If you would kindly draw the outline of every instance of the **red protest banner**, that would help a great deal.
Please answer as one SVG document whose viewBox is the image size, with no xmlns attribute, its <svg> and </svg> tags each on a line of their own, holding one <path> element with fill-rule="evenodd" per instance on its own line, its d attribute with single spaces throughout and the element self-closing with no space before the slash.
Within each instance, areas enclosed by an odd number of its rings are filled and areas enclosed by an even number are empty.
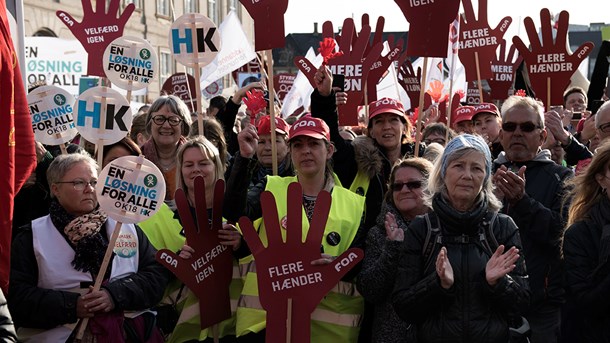
<svg viewBox="0 0 610 343">
<path fill-rule="evenodd" d="M 508 97 L 509 90 L 514 82 L 514 76 L 517 69 L 523 59 L 518 53 L 518 52 L 513 44 L 506 54 L 506 41 L 502 40 L 498 49 L 498 55 L 492 61 L 491 67 L 494 76 L 488 80 L 491 90 L 491 99 L 503 101 Z"/>
<path fill-rule="evenodd" d="M 490 61 L 495 57 L 496 49 L 506 31 L 512 22 L 512 18 L 508 16 L 502 19 L 496 28 L 492 30 L 488 24 L 487 11 L 487 0 L 479 0 L 478 20 L 475 16 L 471 0 L 462 0 L 465 13 L 461 16 L 460 21 L 459 58 L 465 68 L 467 81 L 473 81 L 487 79 L 493 77 Z M 476 75 L 478 70 L 481 75 Z"/>
<path fill-rule="evenodd" d="M 253 254 L 256 263 L 259 294 L 261 304 L 266 311 L 266 342 L 310 343 L 310 315 L 321 300 L 339 281 L 343 276 L 363 258 L 363 251 L 359 249 L 348 249 L 327 266 L 311 265 L 311 261 L 321 258 L 320 247 L 331 205 L 331 194 L 323 190 L 318 194 L 313 215 L 305 242 L 302 241 L 303 234 L 302 221 L 302 189 L 300 184 L 295 182 L 289 185 L 287 194 L 286 241 L 282 240 L 282 232 L 275 199 L 271 192 L 266 191 L 261 194 L 261 203 L 268 244 L 264 246 L 256 230 L 248 218 L 242 217 L 239 222 L 245 239 Z"/>
<path fill-rule="evenodd" d="M 531 51 L 518 36 L 513 37 L 513 43 L 525 60 L 530 82 L 537 98 L 541 99 L 547 108 L 551 106 L 563 104 L 563 93 L 569 84 L 570 78 L 581 63 L 593 49 L 593 42 L 585 42 L 571 55 L 566 45 L 569 23 L 569 15 L 567 11 L 562 11 L 556 24 L 557 32 L 555 40 L 553 36 L 553 26 L 549 10 L 545 8 L 540 11 L 541 27 L 541 39 L 538 38 L 534 22 L 531 17 L 525 18 L 524 23 L 530 42 Z"/>
<path fill-rule="evenodd" d="M 115 39 L 122 36 L 124 27 L 127 21 L 135 9 L 135 5 L 131 3 L 125 7 L 119 17 L 120 0 L 110 0 L 107 12 L 106 9 L 107 0 L 96 0 L 96 12 L 92 10 L 91 0 L 81 0 L 83 12 L 83 18 L 81 22 L 77 22 L 71 15 L 63 11 L 57 11 L 56 15 L 70 30 L 73 34 L 81 43 L 88 54 L 87 74 L 103 77 L 106 76 L 104 70 L 102 60 L 106 47 Z"/>
<path fill-rule="evenodd" d="M 200 324 L 202 329 L 209 327 L 231 317 L 229 286 L 231 281 L 233 264 L 231 250 L 226 246 L 221 244 L 218 235 L 218 230 L 222 228 L 222 207 L 224 187 L 224 180 L 218 180 L 215 185 L 211 221 L 208 220 L 207 208 L 205 196 L 205 185 L 202 176 L 195 178 L 195 208 L 197 224 L 195 224 L 186 195 L 182 189 L 177 189 L 175 196 L 177 206 L 188 244 L 195 250 L 190 260 L 183 259 L 168 249 L 162 249 L 157 252 L 156 259 L 178 277 L 199 299 Z"/>
<path fill-rule="evenodd" d="M 287 10 L 288 0 L 239 0 L 254 20 L 255 30 L 255 50 L 258 51 L 284 47 L 285 45 L 284 14 Z"/>
<path fill-rule="evenodd" d="M 195 112 L 197 107 L 196 86 L 194 77 L 189 74 L 183 73 L 177 73 L 170 76 L 163 84 L 161 91 L 162 93 L 170 95 L 174 95 L 180 98 L 189 108 L 190 112 Z"/>
<path fill-rule="evenodd" d="M 287 73 L 282 73 L 274 75 L 274 87 L 276 94 L 277 98 L 283 103 L 285 97 L 292 88 L 296 75 Z"/>
<path fill-rule="evenodd" d="M 491 102 L 490 88 L 486 86 L 486 82 L 482 82 L 480 89 L 479 90 L 479 86 L 476 81 L 472 81 L 467 83 L 466 103 L 470 105 L 475 105 L 481 103 L 481 94 L 480 90 L 482 91 L 482 98 L 483 98 L 482 102 Z"/>
<path fill-rule="evenodd" d="M 410 22 L 407 49 L 408 56 L 429 57 L 446 57 L 448 40 L 449 24 L 456 18 L 461 0 L 446 0 L 442 1 L 424 0 L 394 0 L 402 11 L 407 21 Z"/>
<path fill-rule="evenodd" d="M 402 57 L 399 61 L 398 70 L 398 82 L 403 88 L 406 92 L 410 100 L 411 104 L 411 109 L 413 110 L 419 106 L 419 97 L 421 90 L 421 75 L 422 71 L 420 66 L 417 69 L 417 74 L 414 70 L 412 64 L 406 57 L 407 57 L 405 52 L 404 57 L 404 62 L 401 63 Z"/>
</svg>

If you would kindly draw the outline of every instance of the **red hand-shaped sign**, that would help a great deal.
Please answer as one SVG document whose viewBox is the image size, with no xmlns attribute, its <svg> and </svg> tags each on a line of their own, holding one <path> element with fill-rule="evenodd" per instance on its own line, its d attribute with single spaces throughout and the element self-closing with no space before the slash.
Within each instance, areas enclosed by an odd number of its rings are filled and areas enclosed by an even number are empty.
<svg viewBox="0 0 610 343">
<path fill-rule="evenodd" d="M 498 56 L 492 62 L 492 66 L 493 77 L 487 80 L 491 88 L 491 97 L 495 100 L 505 100 L 508 96 L 508 91 L 513 84 L 515 72 L 523 59 L 518 53 L 514 45 L 511 45 L 507 55 L 506 52 L 506 41 L 502 40 L 499 47 Z M 516 54 L 516 60 L 515 57 L 515 52 Z"/>
<path fill-rule="evenodd" d="M 285 47 L 284 15 L 288 6 L 288 0 L 239 0 L 254 20 L 255 30 L 255 50 L 258 51 Z"/>
<path fill-rule="evenodd" d="M 399 59 L 398 74 L 398 81 L 400 85 L 404 88 L 410 100 L 411 104 L 411 109 L 416 109 L 419 105 L 419 100 L 421 89 L 421 67 L 417 67 L 417 73 L 415 73 L 411 62 L 406 58 L 406 54 L 404 54 L 404 62 L 400 63 L 403 58 Z"/>
<path fill-rule="evenodd" d="M 339 41 L 339 48 L 344 54 L 329 61 L 329 68 L 333 74 L 343 74 L 345 77 L 345 90 L 348 94 L 348 99 L 346 104 L 339 107 L 339 124 L 346 126 L 358 126 L 358 106 L 362 105 L 364 94 L 364 86 L 372 66 L 374 62 L 378 60 L 383 48 L 382 44 L 376 44 L 365 57 L 364 53 L 370 37 L 371 29 L 368 25 L 362 27 L 360 33 L 356 37 L 354 26 L 354 21 L 350 18 L 346 18 L 342 28 L 342 34 Z M 317 68 L 309 61 L 301 56 L 297 56 L 294 60 L 295 65 L 305 74 L 314 88 L 316 87 L 314 78 Z M 334 37 L 333 27 L 332 22 L 328 21 L 323 24 L 323 37 Z"/>
<path fill-rule="evenodd" d="M 487 0 L 479 0 L 479 4 L 478 21 L 475 17 L 471 0 L 463 0 L 463 4 L 465 12 L 461 17 L 460 22 L 459 57 L 465 68 L 467 81 L 477 81 L 477 70 L 475 54 L 477 52 L 481 80 L 490 78 L 493 76 L 490 62 L 494 59 L 497 47 L 512 21 L 511 17 L 508 16 L 502 19 L 496 28 L 492 30 L 488 24 L 487 11 Z"/>
<path fill-rule="evenodd" d="M 401 53 L 403 49 L 403 40 L 395 41 L 394 36 L 390 35 L 387 40 L 389 51 L 384 55 L 379 55 L 377 61 L 372 65 L 367 78 L 367 98 L 368 104 L 377 100 L 377 85 L 384 76 L 391 65 L 394 61 L 398 61 L 401 56 Z M 385 17 L 378 17 L 374 36 L 372 42 L 366 47 L 364 55 L 366 56 L 378 44 L 383 44 L 383 33 L 385 21 Z M 369 26 L 369 18 L 368 14 L 363 14 L 361 21 L 363 26 Z"/>
<path fill-rule="evenodd" d="M 251 124 L 254 125 L 255 123 L 255 119 L 258 113 L 266 109 L 267 103 L 264 97 L 263 91 L 259 89 L 253 89 L 246 92 L 246 96 L 243 100 L 245 104 L 250 112 L 251 120 Z"/>
<path fill-rule="evenodd" d="M 460 0 L 445 0 L 441 1 L 419 0 L 394 0 L 401 9 L 406 19 L 410 24 L 408 39 L 407 52 L 409 56 L 430 57 L 446 57 L 449 32 L 449 24 L 456 18 L 459 8 Z"/>
<path fill-rule="evenodd" d="M 313 215 L 305 242 L 302 241 L 303 234 L 302 221 L 302 189 L 299 183 L 293 183 L 288 186 L 287 203 L 286 242 L 282 237 L 276 202 L 272 193 L 266 191 L 261 194 L 261 203 L 268 244 L 264 246 L 250 220 L 243 216 L 239 222 L 240 227 L 256 262 L 259 293 L 261 305 L 267 312 L 266 342 L 279 342 L 286 341 L 287 328 L 286 323 L 288 316 L 287 310 L 288 298 L 292 300 L 290 343 L 310 343 L 310 317 L 311 313 L 324 296 L 336 285 L 343 276 L 364 257 L 361 249 L 349 249 L 328 265 L 322 266 L 310 265 L 312 261 L 320 258 L 320 248 L 331 204 L 330 193 L 323 191 L 318 194 Z"/>
<path fill-rule="evenodd" d="M 437 80 L 432 80 L 429 85 L 429 89 L 425 92 L 430 95 L 431 99 L 436 103 L 440 103 L 445 101 L 447 100 L 449 95 L 445 93 L 443 96 L 443 91 L 444 85 L 441 81 Z"/>
<path fill-rule="evenodd" d="M 73 34 L 81 43 L 88 54 L 88 59 L 87 74 L 103 77 L 105 76 L 102 60 L 106 47 L 115 39 L 122 36 L 124 27 L 133 12 L 135 8 L 135 4 L 130 4 L 125 7 L 122 14 L 118 17 L 121 0 L 110 0 L 107 13 L 105 10 L 107 0 L 96 0 L 96 12 L 92 11 L 91 0 L 81 0 L 83 11 L 83 18 L 81 22 L 77 22 L 71 15 L 63 11 L 57 11 L 56 15 L 70 30 Z"/>
<path fill-rule="evenodd" d="M 533 19 L 529 17 L 525 18 L 524 23 L 530 42 L 531 51 L 518 36 L 513 37 L 513 43 L 525 60 L 530 81 L 537 98 L 541 99 L 545 105 L 559 105 L 563 103 L 563 93 L 569 84 L 572 75 L 581 63 L 593 49 L 593 43 L 587 42 L 582 45 L 571 55 L 567 49 L 566 42 L 569 23 L 569 15 L 567 11 L 562 11 L 557 22 L 557 32 L 555 40 L 553 39 L 551 17 L 548 9 L 542 9 L 540 13 L 541 25 L 541 41 L 538 37 Z M 547 91 L 550 86 L 551 99 L 548 99 Z"/>
<path fill-rule="evenodd" d="M 157 252 L 156 259 L 178 277 L 199 299 L 200 320 L 202 329 L 209 327 L 231 317 L 229 287 L 232 277 L 232 252 L 226 245 L 221 245 L 218 236 L 218 230 L 222 228 L 222 206 L 224 190 L 224 180 L 219 180 L 215 183 L 211 223 L 208 219 L 207 208 L 205 197 L 205 185 L 202 177 L 196 177 L 195 182 L 195 207 L 197 226 L 195 224 L 186 195 L 182 189 L 176 189 L 175 199 L 188 244 L 194 249 L 193 257 L 188 260 L 183 259 L 170 250 L 162 249 Z"/>
</svg>

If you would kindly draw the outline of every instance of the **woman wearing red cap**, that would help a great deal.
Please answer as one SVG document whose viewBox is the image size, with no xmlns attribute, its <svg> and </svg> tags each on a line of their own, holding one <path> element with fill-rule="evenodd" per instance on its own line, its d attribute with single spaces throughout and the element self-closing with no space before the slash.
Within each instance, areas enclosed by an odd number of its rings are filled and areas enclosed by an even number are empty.
<svg viewBox="0 0 610 343">
<path fill-rule="evenodd" d="M 369 104 L 369 118 L 367 136 L 357 138 L 352 142 L 344 140 L 339 133 L 337 108 L 335 102 L 335 94 L 332 88 L 332 75 L 328 68 L 324 67 L 319 69 L 315 76 L 317 88 L 313 93 L 311 99 L 312 115 L 323 119 L 329 127 L 331 139 L 336 147 L 336 152 L 333 157 L 335 172 L 343 185 L 358 194 L 366 196 L 366 211 L 365 226 L 369 228 L 374 226 L 376 218 L 380 211 L 392 167 L 400 158 L 414 156 L 415 145 L 411 137 L 411 126 L 405 115 L 402 103 L 398 100 L 387 98 L 380 99 Z M 423 155 L 424 146 L 420 146 L 419 156 Z"/>
<path fill-rule="evenodd" d="M 235 221 L 244 214 L 257 225 L 260 237 L 265 240 L 265 222 L 260 220 L 262 216 L 260 196 L 263 191 L 270 191 L 278 199 L 285 199 L 289 183 L 297 182 L 301 185 L 303 192 L 303 209 L 307 222 L 311 221 L 318 193 L 323 190 L 331 192 L 332 200 L 329 215 L 322 242 L 322 253 L 321 258 L 311 263 L 324 264 L 332 262 L 332 256 L 337 256 L 352 247 L 363 247 L 363 238 L 359 231 L 364 203 L 364 198 L 339 186 L 329 165 L 334 150 L 328 126 L 321 119 L 304 116 L 291 126 L 287 142 L 296 175 L 288 177 L 268 176 L 260 183 L 248 191 L 248 183 L 251 178 L 248 168 L 236 164 L 231 172 L 225 197 L 224 218 Z M 354 283 L 341 281 L 322 301 L 311 315 L 311 342 L 357 342 L 360 318 L 363 308 L 363 300 L 356 290 Z M 255 267 L 250 265 L 238 306 L 236 331 L 239 341 L 256 342 L 264 342 L 266 324 L 264 311 L 258 300 L 258 291 Z M 254 156 L 259 138 L 254 126 L 250 125 L 238 135 L 241 156 L 250 159 Z M 287 209 L 285 201 L 277 201 L 278 217 L 283 228 Z M 308 230 L 308 225 L 304 224 L 303 230 Z"/>
</svg>

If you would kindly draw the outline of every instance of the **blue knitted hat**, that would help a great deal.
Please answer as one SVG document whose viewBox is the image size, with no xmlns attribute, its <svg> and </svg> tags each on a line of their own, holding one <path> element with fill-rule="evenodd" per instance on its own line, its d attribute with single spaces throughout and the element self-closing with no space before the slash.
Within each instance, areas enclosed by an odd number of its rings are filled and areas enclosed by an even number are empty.
<svg viewBox="0 0 610 343">
<path fill-rule="evenodd" d="M 492 163 L 490 150 L 483 138 L 477 135 L 466 134 L 462 134 L 451 140 L 446 146 L 442 156 L 441 173 L 444 180 L 449 158 L 452 154 L 462 149 L 471 148 L 483 153 L 485 157 L 486 174 L 485 179 L 485 183 L 491 174 L 491 165 Z"/>
</svg>

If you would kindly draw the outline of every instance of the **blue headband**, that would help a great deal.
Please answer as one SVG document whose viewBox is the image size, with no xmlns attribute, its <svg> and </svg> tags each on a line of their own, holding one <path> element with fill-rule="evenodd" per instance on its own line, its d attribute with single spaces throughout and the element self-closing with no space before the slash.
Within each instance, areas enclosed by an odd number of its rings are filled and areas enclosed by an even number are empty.
<svg viewBox="0 0 610 343">
<path fill-rule="evenodd" d="M 486 174 L 485 181 L 491 174 L 491 152 L 486 142 L 480 136 L 467 134 L 462 134 L 451 140 L 446 146 L 442 156 L 441 175 L 444 179 L 447 167 L 449 157 L 459 150 L 469 148 L 474 149 L 483 153 L 485 157 Z"/>
</svg>

